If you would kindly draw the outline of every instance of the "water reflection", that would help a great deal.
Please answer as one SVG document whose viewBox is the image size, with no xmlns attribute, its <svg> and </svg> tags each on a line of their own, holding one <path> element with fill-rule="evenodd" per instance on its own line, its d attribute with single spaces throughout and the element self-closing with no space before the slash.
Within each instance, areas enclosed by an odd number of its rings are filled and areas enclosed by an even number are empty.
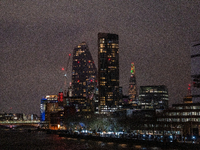
<svg viewBox="0 0 200 150">
<path fill-rule="evenodd" d="M 127 144 L 119 144 L 119 147 L 123 148 L 127 148 Z"/>
<path fill-rule="evenodd" d="M 34 132 L 28 133 L 30 132 L 14 131 L 15 132 L 9 131 L 0 131 L 0 149 L 6 150 L 17 149 L 21 150 L 25 149 L 32 150 L 79 150 L 83 149 L 88 150 L 136 150 L 146 149 L 151 150 L 161 150 L 160 148 L 156 147 L 145 147 L 141 145 L 127 144 L 120 144 L 113 142 L 109 142 L 95 141 L 83 139 L 73 138 L 64 137 L 60 137 L 57 135 L 51 134 L 47 134 L 44 132 Z"/>
</svg>

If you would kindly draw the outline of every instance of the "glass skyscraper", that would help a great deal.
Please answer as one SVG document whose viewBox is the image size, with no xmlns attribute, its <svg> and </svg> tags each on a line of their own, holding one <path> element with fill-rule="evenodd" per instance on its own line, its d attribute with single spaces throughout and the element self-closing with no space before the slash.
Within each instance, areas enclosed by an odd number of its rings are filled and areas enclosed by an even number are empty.
<svg viewBox="0 0 200 150">
<path fill-rule="evenodd" d="M 192 45 L 191 54 L 191 76 L 193 84 L 192 89 L 191 87 L 192 101 L 195 103 L 200 102 L 200 41 L 196 42 L 195 41 Z"/>
<path fill-rule="evenodd" d="M 157 110 L 161 109 L 162 110 L 168 108 L 168 90 L 166 86 L 164 85 L 154 86 L 154 85 L 152 86 L 140 86 L 139 93 L 139 107 L 141 107 L 141 109 L 150 109 Z"/>
<path fill-rule="evenodd" d="M 93 96 L 95 87 L 96 89 L 97 83 L 97 78 L 96 80 L 97 74 L 97 70 L 93 60 L 87 44 L 84 42 L 83 42 L 74 48 L 73 55 L 72 74 L 72 83 L 73 93 L 73 97 L 83 97 L 87 99 L 92 97 Z"/>
<path fill-rule="evenodd" d="M 118 36 L 117 34 L 103 33 L 98 33 L 98 77 L 99 103 L 99 113 L 103 114 L 114 111 L 117 109 L 119 98 L 119 48 L 118 44 L 119 44 L 118 40 Z"/>
</svg>

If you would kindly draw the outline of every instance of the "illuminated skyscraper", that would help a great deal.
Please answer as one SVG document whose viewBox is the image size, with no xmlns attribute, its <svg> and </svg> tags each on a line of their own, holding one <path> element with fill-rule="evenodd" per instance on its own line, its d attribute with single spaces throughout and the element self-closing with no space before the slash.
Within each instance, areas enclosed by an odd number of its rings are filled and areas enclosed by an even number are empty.
<svg viewBox="0 0 200 150">
<path fill-rule="evenodd" d="M 97 74 L 97 70 L 88 47 L 86 43 L 84 42 L 83 42 L 74 48 L 73 55 L 72 74 L 72 83 L 73 93 L 73 97 L 83 97 L 87 98 L 92 95 L 92 91 L 93 92 L 91 89 L 95 88 L 95 87 L 97 83 L 96 78 Z"/>
<path fill-rule="evenodd" d="M 114 34 L 106 33 L 99 33 L 98 36 L 98 77 L 99 97 L 99 112 L 101 113 L 105 113 L 114 111 L 117 107 L 119 99 L 119 56 L 118 39 L 118 35 Z"/>
<path fill-rule="evenodd" d="M 191 88 L 192 101 L 195 103 L 200 102 L 200 40 L 199 42 L 195 42 L 192 44 L 191 55 L 191 74 L 193 85 Z"/>
<path fill-rule="evenodd" d="M 137 103 L 137 87 L 136 83 L 135 70 L 135 66 L 133 62 L 131 64 L 131 74 L 129 82 L 129 95 L 130 103 L 132 103 L 136 105 Z"/>
<path fill-rule="evenodd" d="M 169 108 L 168 107 L 168 100 L 169 102 L 168 95 L 168 90 L 166 86 L 165 85 L 161 85 L 157 86 L 153 85 L 154 86 L 140 86 L 139 93 L 139 105 L 141 108 L 142 109 L 152 109 L 156 110 Z"/>
</svg>

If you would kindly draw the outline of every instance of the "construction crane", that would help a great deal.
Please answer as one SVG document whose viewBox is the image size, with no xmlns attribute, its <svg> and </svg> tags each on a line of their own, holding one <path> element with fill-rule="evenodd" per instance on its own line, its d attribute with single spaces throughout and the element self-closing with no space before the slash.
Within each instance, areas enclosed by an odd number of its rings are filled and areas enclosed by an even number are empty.
<svg viewBox="0 0 200 150">
<path fill-rule="evenodd" d="M 65 78 L 64 85 L 64 92 L 68 91 L 67 90 L 67 75 L 68 71 L 67 73 L 69 67 L 70 57 L 71 59 L 71 54 L 69 54 L 68 57 L 67 63 L 66 67 L 64 67 L 63 66 L 62 71 L 64 71 L 64 80 Z M 65 94 L 66 94 L 66 93 L 65 92 Z"/>
</svg>

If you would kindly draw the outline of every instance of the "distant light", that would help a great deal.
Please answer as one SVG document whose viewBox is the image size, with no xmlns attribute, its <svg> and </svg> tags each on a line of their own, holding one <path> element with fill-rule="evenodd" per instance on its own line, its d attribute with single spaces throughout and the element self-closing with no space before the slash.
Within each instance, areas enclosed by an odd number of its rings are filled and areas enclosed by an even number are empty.
<svg viewBox="0 0 200 150">
<path fill-rule="evenodd" d="M 79 60 L 78 63 L 80 63 Z"/>
<path fill-rule="evenodd" d="M 63 72 L 65 70 L 63 66 L 62 69 Z"/>
<path fill-rule="evenodd" d="M 112 59 L 109 58 L 108 60 L 110 61 Z"/>
<path fill-rule="evenodd" d="M 80 82 L 80 80 L 76 81 L 79 82 Z"/>
<path fill-rule="evenodd" d="M 68 55 L 71 56 L 71 54 Z"/>
</svg>

